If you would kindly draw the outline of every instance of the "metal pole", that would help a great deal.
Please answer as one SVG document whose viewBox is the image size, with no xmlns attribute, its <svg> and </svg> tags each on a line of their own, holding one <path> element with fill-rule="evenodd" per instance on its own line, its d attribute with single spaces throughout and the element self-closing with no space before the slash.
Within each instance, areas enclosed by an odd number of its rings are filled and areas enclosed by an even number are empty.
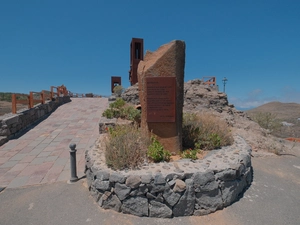
<svg viewBox="0 0 300 225">
<path fill-rule="evenodd" d="M 72 183 L 77 181 L 78 179 L 77 175 L 76 162 L 76 144 L 71 144 L 69 145 L 70 151 L 69 149 L 70 153 L 70 165 L 71 173 L 71 177 L 69 182 Z"/>
<path fill-rule="evenodd" d="M 223 87 L 223 91 L 225 94 L 225 87 L 226 83 L 228 80 L 225 76 L 222 80 L 224 85 Z"/>
</svg>

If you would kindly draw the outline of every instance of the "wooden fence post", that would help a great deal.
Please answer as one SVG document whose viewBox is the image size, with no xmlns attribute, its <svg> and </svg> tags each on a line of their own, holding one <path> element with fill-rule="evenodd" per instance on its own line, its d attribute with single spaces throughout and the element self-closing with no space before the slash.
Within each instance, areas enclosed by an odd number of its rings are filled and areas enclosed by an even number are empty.
<svg viewBox="0 0 300 225">
<path fill-rule="evenodd" d="M 45 104 L 45 96 L 44 89 L 41 93 L 41 103 L 44 104 Z"/>
<path fill-rule="evenodd" d="M 16 114 L 17 109 L 16 106 L 16 94 L 12 94 L 12 113 L 15 114 Z"/>
<path fill-rule="evenodd" d="M 53 99 L 53 86 L 51 86 L 51 93 L 50 96 L 52 102 Z"/>
<path fill-rule="evenodd" d="M 30 92 L 29 99 L 29 109 L 32 108 L 33 108 L 34 104 L 33 98 L 33 94 L 34 93 Z"/>
</svg>

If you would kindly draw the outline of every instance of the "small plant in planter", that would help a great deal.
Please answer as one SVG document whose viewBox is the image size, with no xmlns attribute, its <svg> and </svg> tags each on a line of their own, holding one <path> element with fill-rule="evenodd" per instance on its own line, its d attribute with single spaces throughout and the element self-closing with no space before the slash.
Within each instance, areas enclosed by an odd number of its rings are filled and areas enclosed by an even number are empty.
<svg viewBox="0 0 300 225">
<path fill-rule="evenodd" d="M 183 123 L 182 127 L 183 137 L 182 141 L 185 148 L 208 150 L 219 148 L 223 146 L 230 145 L 233 143 L 233 138 L 231 133 L 226 122 L 218 118 L 213 115 L 206 113 L 199 114 L 189 113 L 185 113 L 183 116 Z"/>
<path fill-rule="evenodd" d="M 168 161 L 166 162 L 170 161 L 171 154 L 169 151 L 165 150 L 161 143 L 157 140 L 155 136 L 152 135 L 151 138 L 151 143 L 148 147 L 148 149 L 147 153 L 148 157 L 152 159 L 155 162 Z"/>
<path fill-rule="evenodd" d="M 106 147 L 105 154 L 106 162 L 107 166 L 113 169 L 118 170 L 129 168 L 127 169 L 133 169 L 139 167 L 143 163 L 146 158 L 147 152 L 147 147 L 149 143 L 149 137 L 142 137 L 140 130 L 137 126 L 133 125 L 117 125 L 114 127 L 108 127 L 108 137 L 106 141 Z"/>
<path fill-rule="evenodd" d="M 116 118 L 120 118 L 129 120 L 134 121 L 140 121 L 141 114 L 140 110 L 136 109 L 131 105 L 126 104 L 126 102 L 121 98 L 117 98 L 116 101 L 110 104 L 108 109 L 105 110 L 102 115 L 103 116 L 109 119 Z"/>
<path fill-rule="evenodd" d="M 198 152 L 199 154 L 199 150 L 195 149 L 194 150 L 192 149 L 186 149 L 188 150 L 184 150 L 181 155 L 182 158 L 187 158 L 191 159 L 196 160 L 198 159 L 197 154 Z"/>
</svg>

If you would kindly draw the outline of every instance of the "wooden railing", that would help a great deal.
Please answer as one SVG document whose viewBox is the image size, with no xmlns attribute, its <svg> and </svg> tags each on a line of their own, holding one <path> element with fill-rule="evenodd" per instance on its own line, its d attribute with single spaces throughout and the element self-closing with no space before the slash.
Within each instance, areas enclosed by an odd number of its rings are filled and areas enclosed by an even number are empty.
<svg viewBox="0 0 300 225">
<path fill-rule="evenodd" d="M 205 84 L 211 86 L 215 86 L 216 84 L 216 77 L 203 77 L 202 80 L 203 84 Z"/>
<path fill-rule="evenodd" d="M 63 96 L 67 96 L 69 92 L 68 92 L 66 87 L 64 85 L 56 87 L 55 86 L 51 86 L 51 91 L 48 91 L 44 90 L 40 92 L 30 92 L 29 95 L 23 94 L 12 94 L 12 113 L 16 115 L 17 109 L 17 104 L 20 104 L 27 105 L 29 109 L 35 107 L 33 106 L 39 103 L 43 104 L 47 101 L 52 101 L 56 98 L 54 97 Z"/>
<path fill-rule="evenodd" d="M 288 137 L 290 138 L 286 138 L 286 140 L 294 142 L 300 142 L 300 138 Z"/>
</svg>

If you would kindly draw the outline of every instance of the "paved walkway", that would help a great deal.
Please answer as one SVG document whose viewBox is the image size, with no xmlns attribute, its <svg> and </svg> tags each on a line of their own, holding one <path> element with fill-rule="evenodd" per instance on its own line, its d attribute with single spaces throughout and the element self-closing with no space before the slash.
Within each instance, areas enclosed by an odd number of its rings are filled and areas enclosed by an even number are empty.
<svg viewBox="0 0 300 225">
<path fill-rule="evenodd" d="M 99 134 L 98 126 L 98 122 L 104 109 L 108 106 L 108 102 L 106 98 L 73 98 L 71 102 L 61 106 L 46 119 L 17 139 L 11 140 L 0 147 L 0 187 L 12 188 L 43 183 L 50 183 L 58 181 L 66 181 L 70 179 L 69 144 L 74 142 L 77 146 L 77 172 L 79 177 L 84 176 L 84 151 L 93 145 Z"/>
<path fill-rule="evenodd" d="M 299 211 L 300 199 L 300 158 L 292 156 L 282 156 L 277 157 L 253 158 L 254 178 L 252 184 L 244 194 L 242 198 L 228 207 L 206 216 L 200 216 L 180 217 L 169 219 L 141 217 L 126 214 L 118 213 L 112 210 L 105 210 L 99 207 L 89 193 L 84 179 L 70 186 L 65 182 L 57 182 L 49 184 L 30 186 L 23 188 L 16 188 L 6 189 L 0 192 L 0 224 L 11 225 L 22 225 L 26 224 L 37 225 L 65 225 L 67 224 L 78 225 L 86 224 L 91 225 L 141 225 L 139 224 L 148 225 L 198 225 L 200 224 L 211 225 L 300 225 Z"/>
</svg>

